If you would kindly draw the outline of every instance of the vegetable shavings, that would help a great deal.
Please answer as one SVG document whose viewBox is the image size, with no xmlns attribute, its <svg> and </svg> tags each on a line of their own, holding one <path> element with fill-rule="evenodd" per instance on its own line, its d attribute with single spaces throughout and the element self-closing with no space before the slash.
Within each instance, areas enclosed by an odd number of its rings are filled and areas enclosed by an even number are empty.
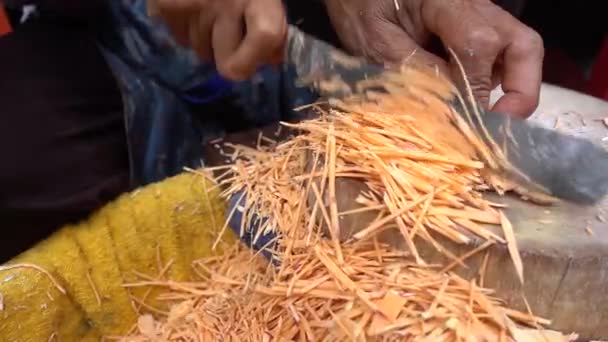
<svg viewBox="0 0 608 342">
<path fill-rule="evenodd" d="M 512 225 L 503 212 L 500 212 L 500 216 L 502 224 L 503 231 L 507 242 L 507 247 L 512 260 L 516 270 L 519 279 L 522 285 L 524 281 L 523 268 L 523 263 L 520 255 Z"/>
<path fill-rule="evenodd" d="M 432 339 L 438 330 L 442 330 L 442 340 L 457 340 L 458 334 L 467 328 L 477 337 L 495 341 L 507 327 L 500 322 L 511 320 L 531 326 L 542 319 L 502 308 L 498 300 L 488 295 L 488 290 L 475 286 L 468 286 L 467 281 L 452 274 L 439 274 L 431 267 L 417 265 L 394 253 L 389 245 L 374 246 L 372 241 L 343 244 L 344 262 L 352 269 L 347 277 L 344 271 L 337 270 L 338 258 L 334 255 L 332 241 L 321 241 L 315 247 L 315 252 L 293 256 L 284 276 L 267 279 L 267 262 L 241 245 L 236 245 L 221 259 L 199 260 L 213 273 L 223 272 L 232 281 L 218 282 L 209 279 L 183 285 L 180 289 L 176 289 L 168 282 L 155 284 L 173 292 L 193 295 L 197 298 L 179 306 L 179 311 L 169 320 L 158 322 L 148 315 L 140 317 L 139 332 L 125 339 L 129 341 L 151 341 L 152 337 L 166 341 L 187 341 L 201 335 L 216 341 L 228 336 L 244 341 L 262 341 L 267 334 L 300 340 L 322 340 L 329 337 L 342 338 L 382 337 L 392 339 L 408 336 Z M 316 265 L 292 283 L 299 265 Z M 237 263 L 248 266 L 249 272 L 243 272 L 243 267 L 229 267 Z M 246 287 L 242 286 L 250 276 L 256 279 Z M 383 263 L 378 262 L 377 253 L 383 254 Z M 290 296 L 286 294 L 291 285 L 295 289 Z"/>
<path fill-rule="evenodd" d="M 491 140 L 485 128 L 473 125 L 481 116 L 469 86 L 463 97 L 450 82 L 435 74 L 404 67 L 399 73 L 359 83 L 363 95 L 341 100 L 329 99 L 330 109 L 320 105 L 306 106 L 317 114 L 314 118 L 296 123 L 282 123 L 283 127 L 297 133 L 286 141 L 276 141 L 259 136 L 256 148 L 225 144 L 234 150 L 232 167 L 222 169 L 215 179 L 225 199 L 247 195 L 246 204 L 232 208 L 241 212 L 240 235 L 256 225 L 255 238 L 272 233 L 274 244 L 266 249 L 272 256 L 273 263 L 238 243 L 224 251 L 223 255 L 197 261 L 194 266 L 202 275 L 196 282 L 178 283 L 158 279 L 128 286 L 150 286 L 166 288 L 165 298 L 180 306 L 180 314 L 170 319 L 162 318 L 152 326 L 149 322 L 125 340 L 137 342 L 150 340 L 150 332 L 163 341 L 238 340 L 246 341 L 295 340 L 308 341 L 337 340 L 414 340 L 455 341 L 466 340 L 515 341 L 516 327 L 534 327 L 549 324 L 547 320 L 507 308 L 483 286 L 490 247 L 496 244 L 506 244 L 518 277 L 523 284 L 523 265 L 512 226 L 500 205 L 483 199 L 483 190 L 534 192 L 514 183 L 503 175 L 513 171 L 500 144 Z M 485 254 L 479 284 L 460 277 L 453 270 L 484 250 Z M 429 265 L 422 255 L 420 241 L 448 258 L 446 265 Z M 458 257 L 439 241 L 447 241 L 462 245 L 476 241 L 478 246 Z M 355 180 L 362 188 L 360 193 L 344 198 L 343 180 Z M 353 216 L 370 218 L 352 221 L 353 227 L 346 227 L 343 220 Z M 380 83 L 389 92 L 383 93 L 372 90 Z M 320 86 L 345 87 L 338 81 Z M 502 237 L 489 227 L 502 228 Z M 359 206 L 347 206 L 344 201 L 351 201 Z M 460 104 L 458 113 L 452 103 Z"/>
</svg>

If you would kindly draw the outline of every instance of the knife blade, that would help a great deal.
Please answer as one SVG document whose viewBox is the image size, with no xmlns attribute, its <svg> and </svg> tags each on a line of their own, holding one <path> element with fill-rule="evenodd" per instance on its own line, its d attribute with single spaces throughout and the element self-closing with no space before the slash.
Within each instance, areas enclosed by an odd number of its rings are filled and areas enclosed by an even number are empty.
<svg viewBox="0 0 608 342">
<path fill-rule="evenodd" d="M 563 200 L 585 205 L 595 204 L 604 197 L 608 191 L 608 151 L 590 141 L 545 128 L 528 121 L 500 113 L 483 111 L 479 105 L 463 104 L 454 98 L 450 104 L 469 124 L 488 145 L 500 146 L 502 154 L 511 167 L 503 170 L 521 185 L 526 185 Z M 323 97 L 335 97 L 340 98 L 359 93 L 365 81 L 382 78 L 384 73 L 391 72 L 383 67 L 348 55 L 335 47 L 304 32 L 290 25 L 284 50 L 284 61 L 292 65 L 303 86 L 310 86 Z M 374 90 L 383 91 L 380 83 Z M 480 115 L 470 115 L 476 109 Z"/>
</svg>

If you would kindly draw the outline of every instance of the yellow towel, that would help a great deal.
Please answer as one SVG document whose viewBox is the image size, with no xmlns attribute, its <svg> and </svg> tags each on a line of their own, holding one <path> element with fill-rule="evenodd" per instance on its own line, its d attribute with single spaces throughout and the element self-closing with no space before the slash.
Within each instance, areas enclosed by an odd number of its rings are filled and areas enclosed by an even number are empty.
<svg viewBox="0 0 608 342">
<path fill-rule="evenodd" d="M 0 268 L 0 341 L 46 341 L 53 337 L 61 341 L 99 341 L 100 337 L 123 335 L 133 327 L 137 318 L 138 303 L 144 300 L 150 311 L 167 309 L 163 303 L 151 300 L 163 289 L 155 288 L 151 294 L 149 288 L 125 288 L 124 283 L 142 282 L 142 274 L 155 278 L 166 267 L 166 278 L 178 281 L 186 281 L 194 278 L 190 262 L 221 251 L 211 249 L 219 230 L 223 228 L 225 204 L 218 196 L 218 191 L 201 176 L 186 173 L 123 196 L 94 214 L 90 219 L 79 224 L 65 227 L 48 239 Z M 222 239 L 226 242 L 234 241 L 234 237 L 228 230 Z M 40 270 L 30 267 L 33 265 L 50 272 L 50 277 Z M 51 277 L 57 282 L 58 287 L 52 282 Z"/>
</svg>

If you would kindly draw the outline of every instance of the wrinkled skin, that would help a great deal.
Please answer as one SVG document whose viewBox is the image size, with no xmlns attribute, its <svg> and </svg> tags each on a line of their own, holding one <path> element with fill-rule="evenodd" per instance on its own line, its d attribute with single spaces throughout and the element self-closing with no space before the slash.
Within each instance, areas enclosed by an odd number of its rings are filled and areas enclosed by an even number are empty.
<svg viewBox="0 0 608 342">
<path fill-rule="evenodd" d="M 454 60 L 445 60 L 426 50 L 433 37 L 439 38 L 444 47 L 452 49 L 464 67 L 476 97 L 483 105 L 488 106 L 490 91 L 500 83 L 505 93 L 492 109 L 526 118 L 534 111 L 538 104 L 542 74 L 542 65 L 544 50 L 541 36 L 489 0 L 397 0 L 397 6 L 395 0 L 325 0 L 328 13 L 343 44 L 354 53 L 367 57 L 377 62 L 398 63 L 408 58 L 427 64 L 434 64 L 455 78 L 460 74 Z"/>
<path fill-rule="evenodd" d="M 522 117 L 530 116 L 538 105 L 542 74 L 543 42 L 538 34 L 489 0 L 324 0 L 335 29 L 343 44 L 352 53 L 384 64 L 397 64 L 407 60 L 433 65 L 458 80 L 461 74 L 453 58 L 445 59 L 429 51 L 429 46 L 433 38 L 439 38 L 444 47 L 451 49 L 462 63 L 475 95 L 482 105 L 488 107 L 490 91 L 500 84 L 506 94 L 491 109 Z M 249 78 L 260 65 L 279 62 L 287 28 L 285 13 L 280 0 L 156 0 L 161 14 L 180 43 L 195 50 L 204 61 L 214 62 L 222 75 L 234 81 Z"/>
</svg>

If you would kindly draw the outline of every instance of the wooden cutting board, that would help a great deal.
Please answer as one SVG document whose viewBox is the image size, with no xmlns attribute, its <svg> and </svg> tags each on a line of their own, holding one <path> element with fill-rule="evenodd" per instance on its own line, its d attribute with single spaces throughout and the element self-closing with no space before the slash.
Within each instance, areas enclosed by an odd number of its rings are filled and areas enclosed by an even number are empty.
<svg viewBox="0 0 608 342">
<path fill-rule="evenodd" d="M 497 296 L 505 301 L 506 305 L 526 312 L 525 298 L 534 314 L 552 320 L 551 328 L 565 333 L 576 332 L 585 340 L 608 340 L 608 197 L 594 207 L 581 207 L 564 203 L 551 206 L 539 206 L 512 196 L 487 195 L 490 200 L 507 205 L 506 213 L 512 223 L 524 265 L 524 285 L 521 286 L 506 245 L 497 245 L 466 260 L 467 268 L 456 269 L 463 277 L 471 278 L 479 276 L 483 260 L 488 253 L 484 286 L 495 290 Z M 530 119 L 544 126 L 592 140 L 608 149 L 608 127 L 602 120 L 608 117 L 608 102 L 552 85 L 543 85 L 539 107 Z M 458 255 L 463 255 L 483 242 L 478 240 L 467 246 L 461 246 L 442 240 Z M 431 248 L 425 248 L 421 254 L 431 262 L 445 262 L 445 258 Z M 501 235 L 500 228 L 488 227 Z M 496 92 L 492 95 L 494 100 L 502 93 Z"/>
<path fill-rule="evenodd" d="M 583 338 L 608 340 L 608 198 L 595 207 L 584 208 L 568 204 L 561 204 L 551 207 L 540 207 L 512 197 L 499 199 L 509 206 L 507 213 L 513 224 L 524 263 L 525 284 L 523 291 L 534 313 L 552 320 L 554 329 L 566 332 L 578 332 Z M 531 119 L 543 125 L 592 140 L 608 149 L 608 125 L 602 121 L 608 117 L 608 102 L 555 86 L 543 85 L 539 108 Z M 496 247 L 491 252 L 486 277 L 486 285 L 497 290 L 498 295 L 511 305 L 521 309 L 525 308 L 522 298 L 522 289 L 517 279 L 506 248 Z M 472 275 L 484 256 L 480 255 L 476 260 L 470 260 L 471 269 L 464 272 Z"/>
</svg>

